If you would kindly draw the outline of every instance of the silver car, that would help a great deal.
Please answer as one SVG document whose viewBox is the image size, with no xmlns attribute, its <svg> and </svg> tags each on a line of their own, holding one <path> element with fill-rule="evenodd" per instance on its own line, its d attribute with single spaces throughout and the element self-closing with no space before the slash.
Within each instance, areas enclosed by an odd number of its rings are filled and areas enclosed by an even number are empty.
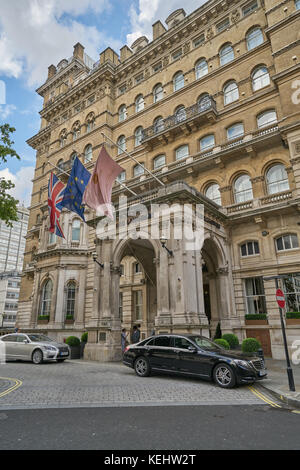
<svg viewBox="0 0 300 470">
<path fill-rule="evenodd" d="M 58 362 L 62 362 L 70 356 L 70 350 L 67 344 L 58 343 L 44 335 L 32 333 L 33 334 L 14 333 L 16 334 L 10 334 L 0 337 L 0 350 L 4 356 L 6 361 L 15 360 L 31 361 L 35 364 L 40 364 L 44 361 L 51 361 L 55 360 Z"/>
</svg>

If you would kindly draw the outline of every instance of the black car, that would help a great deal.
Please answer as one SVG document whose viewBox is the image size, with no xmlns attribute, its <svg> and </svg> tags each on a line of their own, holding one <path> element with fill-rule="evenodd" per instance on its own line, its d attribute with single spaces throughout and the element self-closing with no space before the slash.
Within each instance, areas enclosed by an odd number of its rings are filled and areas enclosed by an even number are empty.
<svg viewBox="0 0 300 470">
<path fill-rule="evenodd" d="M 133 368 L 138 376 L 143 377 L 149 376 L 153 372 L 173 373 L 189 376 L 195 376 L 208 380 L 214 380 L 219 387 L 227 388 L 231 388 L 238 384 L 251 383 L 264 378 L 267 376 L 264 361 L 262 358 L 254 356 L 250 357 L 238 351 L 229 351 L 222 348 L 205 337 L 197 335 L 179 335 L 172 334 L 168 335 L 159 335 L 148 338 L 137 344 L 131 345 L 125 349 L 123 357 L 123 363 L 127 366 Z"/>
</svg>

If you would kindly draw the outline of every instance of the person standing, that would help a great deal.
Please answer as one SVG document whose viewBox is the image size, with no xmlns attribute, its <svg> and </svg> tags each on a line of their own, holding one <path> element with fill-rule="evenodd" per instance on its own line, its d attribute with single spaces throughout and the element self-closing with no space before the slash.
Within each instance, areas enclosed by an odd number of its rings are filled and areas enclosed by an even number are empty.
<svg viewBox="0 0 300 470">
<path fill-rule="evenodd" d="M 122 352 L 123 354 L 125 349 L 127 344 L 128 344 L 127 340 L 128 334 L 125 328 L 123 328 L 121 334 L 121 342 Z"/>
<path fill-rule="evenodd" d="M 139 330 L 137 325 L 136 324 L 133 328 L 133 331 L 131 339 L 132 343 L 135 344 L 139 342 L 140 338 L 140 330 Z"/>
</svg>

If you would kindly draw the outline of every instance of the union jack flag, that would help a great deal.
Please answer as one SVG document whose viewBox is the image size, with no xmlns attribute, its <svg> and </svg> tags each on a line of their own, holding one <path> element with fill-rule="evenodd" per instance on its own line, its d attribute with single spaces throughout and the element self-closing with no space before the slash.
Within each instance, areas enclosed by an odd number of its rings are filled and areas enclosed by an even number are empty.
<svg viewBox="0 0 300 470">
<path fill-rule="evenodd" d="M 48 203 L 50 222 L 50 226 L 49 231 L 56 234 L 58 236 L 65 238 L 63 232 L 59 223 L 59 217 L 62 210 L 62 199 L 63 201 L 65 187 L 63 183 L 57 178 L 55 174 L 51 172 L 48 188 Z"/>
</svg>

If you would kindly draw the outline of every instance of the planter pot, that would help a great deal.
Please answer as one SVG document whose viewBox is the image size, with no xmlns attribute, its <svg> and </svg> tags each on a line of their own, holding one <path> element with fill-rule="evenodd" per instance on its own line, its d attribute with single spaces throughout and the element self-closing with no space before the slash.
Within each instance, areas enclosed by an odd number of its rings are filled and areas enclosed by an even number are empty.
<svg viewBox="0 0 300 470">
<path fill-rule="evenodd" d="M 81 349 L 80 345 L 78 346 L 70 346 L 71 353 L 71 357 L 69 358 L 74 359 L 80 359 L 80 355 Z"/>
<path fill-rule="evenodd" d="M 72 319 L 68 320 L 65 320 L 65 325 L 69 325 L 74 324 L 74 319 L 70 320 Z"/>
<path fill-rule="evenodd" d="M 250 319 L 245 319 L 245 325 L 268 325 L 268 323 L 267 319 L 260 319 L 254 320 L 256 319 L 248 320 Z"/>
<path fill-rule="evenodd" d="M 37 323 L 39 325 L 45 325 L 49 323 L 49 320 L 38 320 Z"/>
<path fill-rule="evenodd" d="M 80 347 L 80 357 L 83 358 L 84 354 L 84 349 L 86 345 L 86 342 L 81 342 Z"/>
<path fill-rule="evenodd" d="M 286 324 L 289 325 L 300 325 L 300 318 L 295 319 L 297 318 L 293 319 L 286 319 Z"/>
</svg>

